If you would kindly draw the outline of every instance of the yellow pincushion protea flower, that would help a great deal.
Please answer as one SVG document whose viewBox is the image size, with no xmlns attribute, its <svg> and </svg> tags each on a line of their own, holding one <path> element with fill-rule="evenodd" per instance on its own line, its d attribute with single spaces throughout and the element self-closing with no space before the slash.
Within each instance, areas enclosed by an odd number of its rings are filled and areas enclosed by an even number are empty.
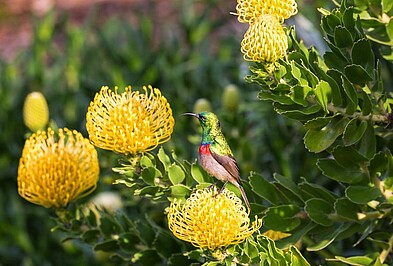
<svg viewBox="0 0 393 266">
<path fill-rule="evenodd" d="M 152 150 L 161 144 L 169 140 L 173 131 L 174 124 L 174 120 L 170 106 L 166 99 L 157 88 L 153 89 L 150 85 L 147 87 L 143 87 L 144 93 L 137 91 L 132 91 L 132 87 L 127 87 L 123 93 L 119 94 L 116 87 L 114 92 L 107 87 L 102 87 L 100 92 L 96 94 L 93 102 L 91 102 L 86 115 L 86 125 L 89 137 L 93 145 L 100 148 L 117 152 L 126 155 L 139 153 Z"/>
<path fill-rule="evenodd" d="M 289 18 L 297 13 L 297 4 L 295 0 L 238 0 L 236 8 L 237 11 L 238 21 L 242 23 L 251 23 L 260 16 L 264 14 L 270 14 L 276 17 L 279 22 L 282 24 L 284 20 Z"/>
<path fill-rule="evenodd" d="M 204 249 L 214 250 L 218 248 L 240 243 L 250 236 L 261 227 L 262 221 L 258 218 L 250 227 L 250 222 L 246 208 L 242 205 L 242 201 L 231 191 L 224 189 L 219 195 L 215 186 L 214 189 L 208 189 L 198 190 L 189 197 L 184 204 L 176 200 L 171 203 L 168 214 L 168 224 L 169 228 L 177 238 L 190 242 L 195 246 Z"/>
<path fill-rule="evenodd" d="M 97 153 L 93 145 L 77 131 L 72 131 L 66 128 L 60 129 L 57 134 L 50 128 L 46 131 L 39 131 L 33 134 L 30 138 L 26 140 L 18 168 L 18 191 L 21 196 L 30 202 L 47 207 L 54 207 L 58 208 L 67 206 L 69 202 L 76 199 L 87 195 L 95 189 L 98 181 L 99 171 L 99 167 Z"/>
<path fill-rule="evenodd" d="M 48 105 L 46 100 L 44 96 L 41 92 L 32 92 L 27 95 L 24 103 L 23 114 L 24 123 L 30 130 L 34 132 L 38 130 L 43 130 L 48 123 L 49 119 L 49 114 Z"/>
<path fill-rule="evenodd" d="M 267 14 L 268 15 L 262 15 L 250 24 L 249 28 L 245 34 L 241 44 L 241 50 L 244 55 L 245 60 L 263 63 L 273 63 L 284 56 L 288 47 L 288 42 L 287 37 L 282 26 L 276 18 L 275 16 Z"/>
</svg>

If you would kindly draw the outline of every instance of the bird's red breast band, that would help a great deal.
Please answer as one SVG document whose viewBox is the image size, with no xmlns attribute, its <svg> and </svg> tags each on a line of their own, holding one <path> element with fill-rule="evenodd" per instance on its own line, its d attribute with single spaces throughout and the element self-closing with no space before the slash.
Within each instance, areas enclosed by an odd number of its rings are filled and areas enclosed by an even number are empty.
<svg viewBox="0 0 393 266">
<path fill-rule="evenodd" d="M 210 149 L 210 143 L 206 144 L 201 144 L 199 148 L 199 154 L 209 154 L 209 155 L 211 154 Z"/>
</svg>

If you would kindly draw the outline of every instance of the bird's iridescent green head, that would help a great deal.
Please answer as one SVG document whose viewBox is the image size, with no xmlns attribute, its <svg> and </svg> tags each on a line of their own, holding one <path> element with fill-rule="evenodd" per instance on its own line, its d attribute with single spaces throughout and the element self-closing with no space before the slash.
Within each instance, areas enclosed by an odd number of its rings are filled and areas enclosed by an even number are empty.
<svg viewBox="0 0 393 266">
<path fill-rule="evenodd" d="M 219 119 L 218 118 L 214 113 L 206 111 L 205 111 L 198 114 L 192 113 L 185 113 L 182 115 L 187 115 L 197 117 L 201 125 L 202 129 L 202 142 L 209 142 L 213 139 L 217 137 L 222 136 L 222 133 Z"/>
</svg>

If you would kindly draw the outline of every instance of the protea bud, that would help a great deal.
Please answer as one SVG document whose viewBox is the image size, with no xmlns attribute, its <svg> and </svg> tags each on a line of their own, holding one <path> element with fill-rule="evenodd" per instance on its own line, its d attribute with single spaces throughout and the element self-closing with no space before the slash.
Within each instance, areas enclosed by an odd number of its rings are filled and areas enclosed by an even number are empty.
<svg viewBox="0 0 393 266">
<path fill-rule="evenodd" d="M 240 99 L 240 92 L 237 86 L 233 84 L 229 84 L 224 88 L 224 92 L 222 98 L 222 105 L 225 110 L 231 112 L 235 112 L 237 109 L 239 105 Z"/>
<path fill-rule="evenodd" d="M 195 113 L 199 113 L 205 111 L 210 111 L 212 110 L 210 101 L 204 98 L 200 98 L 194 103 L 193 112 Z"/>
<path fill-rule="evenodd" d="M 25 100 L 23 112 L 23 117 L 25 125 L 32 131 L 34 132 L 41 129 L 44 129 L 47 124 L 49 120 L 49 114 L 48 105 L 46 100 L 44 96 L 41 92 L 32 92 L 27 95 Z"/>
</svg>

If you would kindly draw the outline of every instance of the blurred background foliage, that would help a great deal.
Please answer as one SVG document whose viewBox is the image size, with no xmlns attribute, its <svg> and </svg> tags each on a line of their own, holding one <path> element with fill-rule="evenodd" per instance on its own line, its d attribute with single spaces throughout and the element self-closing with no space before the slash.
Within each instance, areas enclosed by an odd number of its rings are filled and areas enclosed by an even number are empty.
<svg viewBox="0 0 393 266">
<path fill-rule="evenodd" d="M 171 141 L 165 144 L 167 150 L 174 150 L 179 157 L 194 161 L 197 156 L 198 127 L 188 120 L 178 117 L 180 113 L 196 110 L 194 104 L 202 98 L 208 100 L 212 108 L 222 120 L 223 130 L 236 156 L 243 176 L 254 170 L 267 178 L 273 179 L 273 173 L 278 173 L 291 178 L 297 183 L 302 175 L 308 180 L 324 186 L 333 191 L 337 184 L 326 178 L 320 178 L 315 156 L 307 152 L 303 144 L 304 129 L 301 124 L 277 115 L 269 102 L 257 101 L 258 86 L 245 83 L 244 78 L 248 74 L 248 64 L 244 61 L 240 52 L 240 41 L 246 28 L 228 13 L 235 11 L 236 1 L 210 0 L 197 1 L 189 0 L 148 1 L 130 6 L 128 12 L 108 12 L 106 4 L 87 6 L 83 16 L 55 8 L 41 15 L 29 14 L 28 19 L 32 26 L 31 43 L 10 58 L 0 58 L 0 265 L 84 265 L 101 263 L 102 255 L 94 253 L 91 248 L 76 241 L 61 242 L 62 236 L 60 232 L 50 233 L 54 223 L 50 218 L 52 211 L 31 204 L 21 198 L 17 193 L 16 181 L 18 162 L 28 131 L 23 124 L 22 113 L 24 99 L 30 91 L 40 91 L 47 97 L 52 125 L 76 129 L 86 136 L 85 115 L 90 101 L 103 85 L 123 87 L 127 85 L 138 87 L 149 84 L 160 89 L 171 104 L 176 122 L 175 130 Z M 304 39 L 307 45 L 314 45 L 322 51 L 326 49 L 321 42 L 319 22 L 320 16 L 315 7 L 332 7 L 332 3 L 320 1 L 298 1 L 299 15 L 287 22 L 297 25 L 299 37 Z M 126 190 L 110 184 L 117 178 L 110 168 L 118 162 L 111 153 L 99 150 L 102 171 L 99 186 L 96 192 L 118 189 L 121 194 L 128 194 Z M 123 195 L 128 217 L 140 217 L 146 210 L 153 219 L 157 213 L 138 199 Z M 230 83 L 240 91 L 238 105 L 227 107 L 223 96 Z M 0 25 L 11 27 L 4 22 L 11 16 L 4 5 L 0 5 Z M 349 248 L 339 242 L 333 249 L 342 250 Z"/>
</svg>

